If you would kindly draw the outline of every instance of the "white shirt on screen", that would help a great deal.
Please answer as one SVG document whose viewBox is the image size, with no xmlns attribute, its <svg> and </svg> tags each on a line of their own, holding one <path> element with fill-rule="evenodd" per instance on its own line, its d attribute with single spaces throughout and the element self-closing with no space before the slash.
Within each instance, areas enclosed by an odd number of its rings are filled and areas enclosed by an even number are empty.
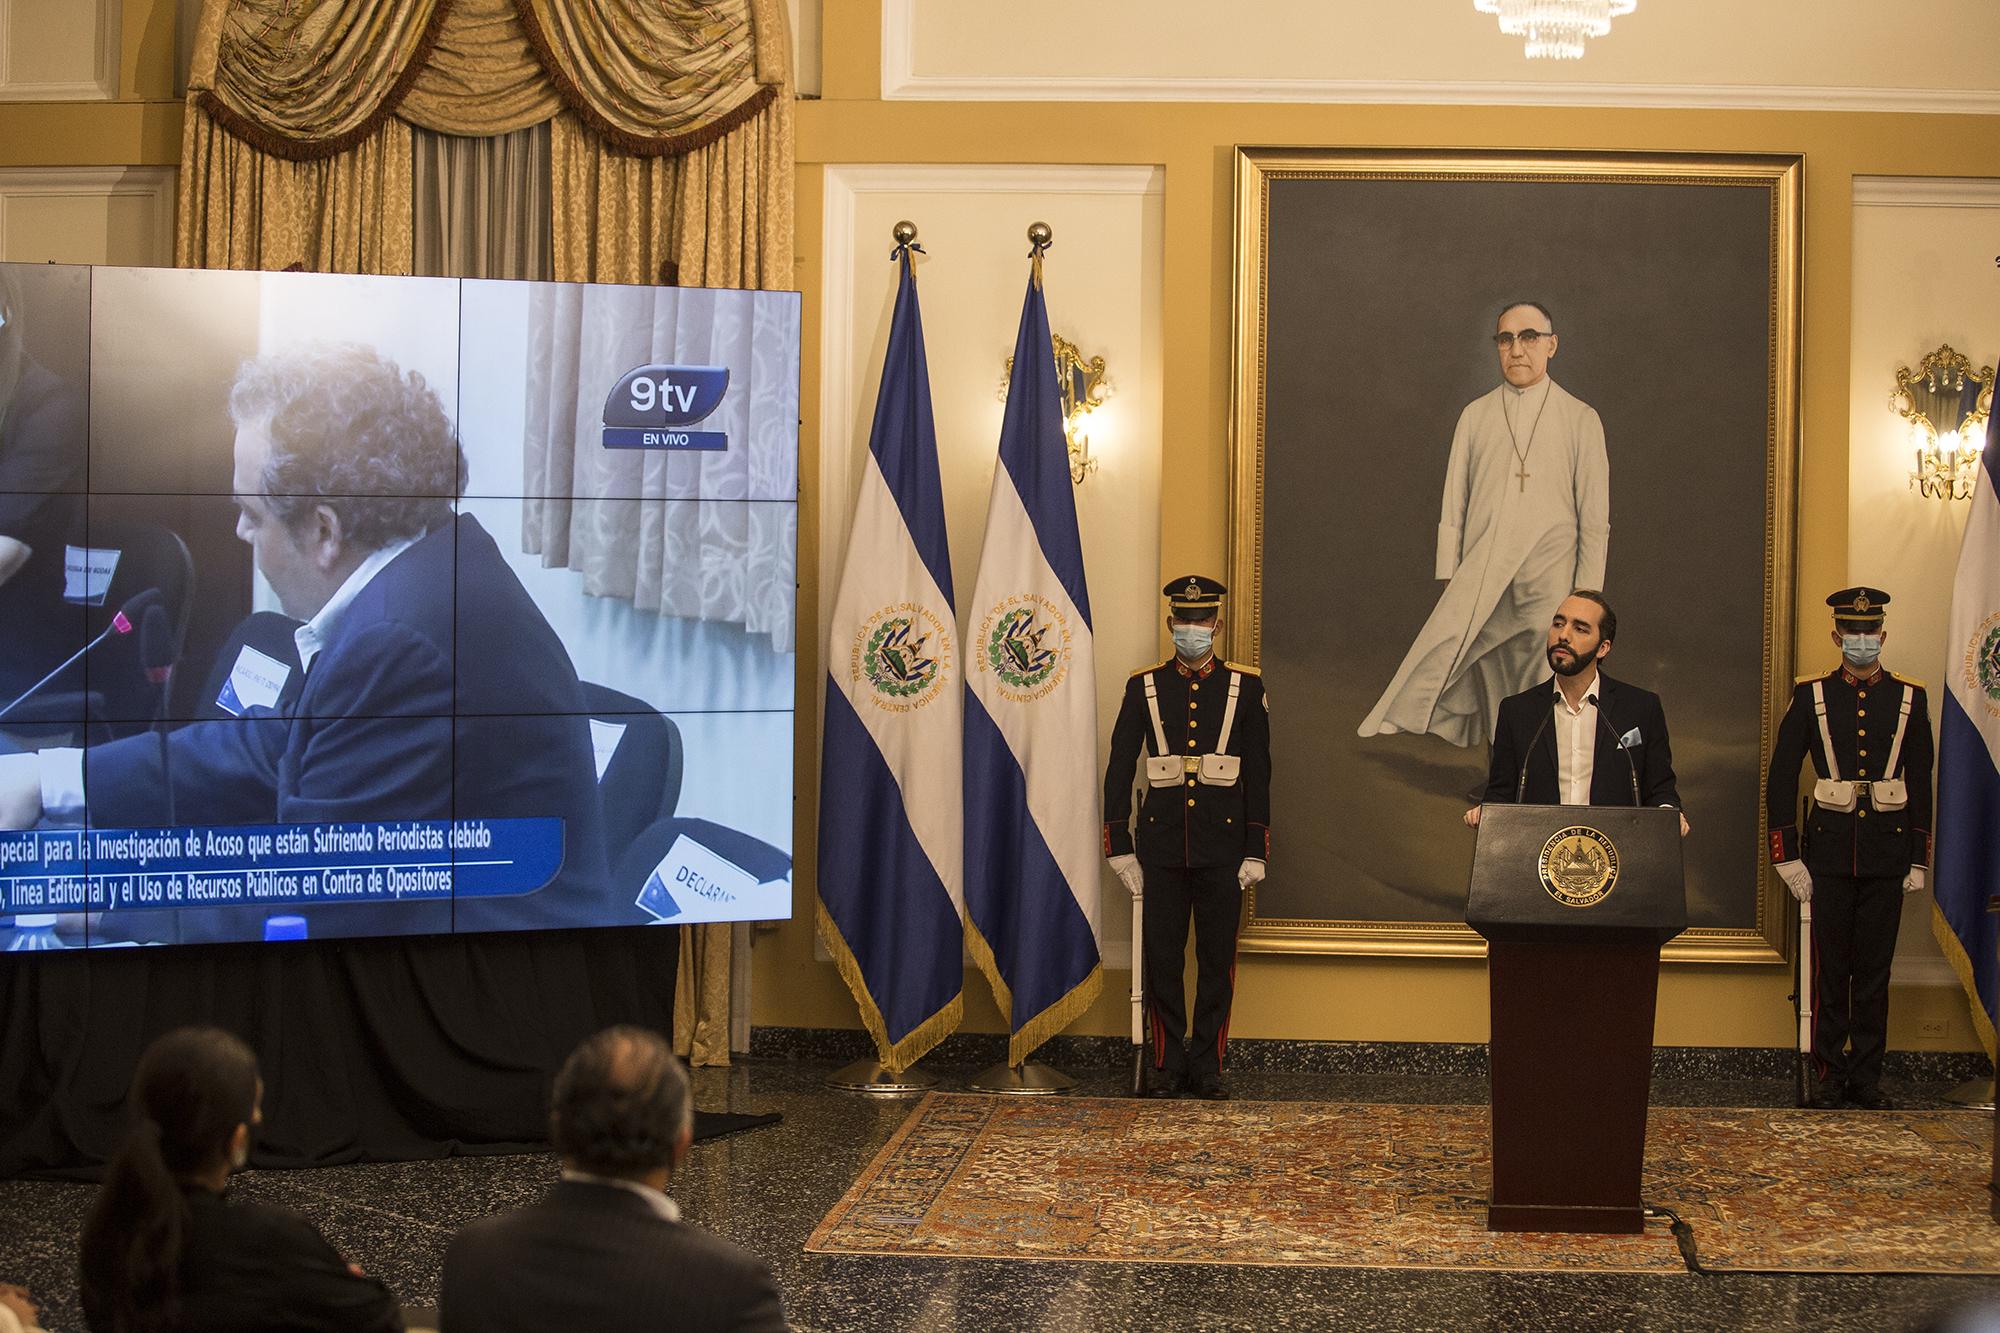
<svg viewBox="0 0 2000 1333">
<path fill-rule="evenodd" d="M 363 560 L 313 617 L 294 631 L 294 640 L 299 652 L 302 672 L 310 669 L 313 659 L 332 637 L 342 616 L 365 588 L 391 561 L 416 542 L 414 538 L 394 542 L 373 552 Z M 47 817 L 65 819 L 80 816 L 85 808 L 84 749 L 60 747 L 43 750 L 38 756 L 43 810 Z"/>
</svg>

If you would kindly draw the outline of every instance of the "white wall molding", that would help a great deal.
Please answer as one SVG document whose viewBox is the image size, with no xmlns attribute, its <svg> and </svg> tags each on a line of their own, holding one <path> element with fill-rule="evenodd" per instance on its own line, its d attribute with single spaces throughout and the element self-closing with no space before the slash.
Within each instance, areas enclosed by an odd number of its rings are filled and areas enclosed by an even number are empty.
<svg viewBox="0 0 2000 1333">
<path fill-rule="evenodd" d="M 831 164 L 825 170 L 823 194 L 820 424 L 821 530 L 821 599 L 830 607 L 846 540 L 858 475 L 854 424 L 858 393 L 854 343 L 847 333 L 853 326 L 855 299 L 852 257 L 856 247 L 855 218 L 859 198 L 872 194 L 930 193 L 935 194 L 1006 193 L 1057 195 L 1156 195 L 1164 191 L 1164 170 L 1153 166 Z M 884 235 L 877 246 L 885 260 L 894 242 Z"/>
<path fill-rule="evenodd" d="M 122 0 L 88 0 L 94 12 L 94 41 L 90 52 L 91 76 L 87 79 L 33 83 L 16 77 L 10 36 L 22 7 L 21 0 L 0 0 L 0 102 L 85 101 L 115 100 L 119 95 L 119 74 L 123 9 Z"/>
<path fill-rule="evenodd" d="M 1617 83 L 1510 80 L 1454 81 L 1153 76 L 1100 77 L 993 75 L 927 75 L 916 72 L 917 0 L 882 0 L 882 97 L 887 100 L 1122 102 L 1179 102 L 1596 107 L 1876 112 L 1975 115 L 2000 114 L 2000 90 L 1675 83 Z"/>
<path fill-rule="evenodd" d="M 1853 206 L 1858 207 L 1885 207 L 1930 208 L 1936 207 L 1988 209 L 2000 207 L 2000 179 L 1974 178 L 1857 176 L 1853 178 Z"/>
<path fill-rule="evenodd" d="M 148 254 L 77 256 L 77 262 L 167 265 L 172 262 L 176 169 L 168 167 L 19 167 L 0 169 L 0 258 L 24 261 L 42 260 L 52 256 L 15 254 L 10 247 L 10 213 L 21 204 L 37 200 L 138 200 L 147 207 L 145 230 Z"/>
</svg>

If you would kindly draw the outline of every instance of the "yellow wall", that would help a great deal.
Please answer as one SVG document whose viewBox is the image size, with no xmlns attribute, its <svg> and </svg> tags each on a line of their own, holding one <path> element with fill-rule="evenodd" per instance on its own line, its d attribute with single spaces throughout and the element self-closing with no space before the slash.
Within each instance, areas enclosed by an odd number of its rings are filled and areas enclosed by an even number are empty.
<svg viewBox="0 0 2000 1333">
<path fill-rule="evenodd" d="M 1160 574 L 1225 562 L 1232 147 L 1247 144 L 1802 153 L 1806 157 L 1804 225 L 1803 425 L 1797 589 L 1802 661 L 1819 662 L 1824 590 L 1844 584 L 1850 567 L 1848 432 L 1852 236 L 1851 179 L 1856 176 L 1979 176 L 2000 163 L 2000 117 L 1886 113 L 1240 104 L 881 101 L 880 6 L 847 0 L 824 10 L 822 100 L 799 106 L 799 283 L 807 294 L 802 479 L 812 488 L 818 468 L 818 304 L 813 297 L 841 257 L 821 254 L 822 168 L 845 163 L 1078 163 L 1156 165 L 1164 168 L 1163 419 Z M 1243 955 L 1233 1032 L 1240 1037 L 1478 1041 L 1488 1034 L 1484 973 L 1480 962 Z M 810 896 L 814 873 L 818 634 L 801 627 L 797 853 L 798 919 L 757 935 L 754 1024 L 857 1027 L 853 1004 L 831 967 L 813 960 Z M 1788 972 L 1779 966 L 1673 966 L 1663 975 L 1657 1036 L 1663 1044 L 1785 1046 L 1793 1039 Z M 1900 1048 L 1975 1048 L 1961 993 L 1941 987 L 1897 987 L 1892 1004 L 1891 1044 Z M 1076 1031 L 1112 1034 L 1126 1029 L 1126 977 L 1118 972 Z M 967 1029 L 997 1031 L 1003 1026 L 977 974 L 968 974 Z M 802 528 L 801 576 L 815 592 L 821 572 L 804 557 L 818 545 Z M 1156 616 L 1151 604 L 1099 607 L 1096 618 Z M 1897 592 L 1914 603 L 1941 593 Z M 808 514 L 823 502 L 808 490 Z"/>
<path fill-rule="evenodd" d="M 1232 146 L 1238 143 L 1804 153 L 1806 158 L 1803 426 L 1798 565 L 1802 661 L 1818 661 L 1822 590 L 1844 583 L 1850 567 L 1850 316 L 1856 279 L 1850 182 L 1854 176 L 1982 176 L 2000 164 L 2000 118 L 1922 114 L 1335 105 L 881 101 L 881 15 L 878 0 L 842 0 L 822 6 L 820 100 L 798 106 L 799 285 L 806 295 L 800 606 L 820 602 L 819 511 L 820 294 L 830 258 L 820 253 L 824 166 L 848 163 L 1122 164 L 1163 167 L 1160 417 L 1162 421 L 1159 573 L 1224 564 Z M 1244 956 L 1234 1029 L 1240 1037 L 1478 1041 L 1486 1035 L 1484 969 L 1477 961 Z M 178 159 L 182 111 L 173 93 L 176 0 L 127 0 L 122 11 L 119 100 L 104 103 L 0 104 L 0 169 L 51 166 L 174 166 Z M 814 863 L 819 679 L 818 626 L 801 626 L 796 919 L 757 933 L 753 1022 L 770 1025 L 857 1026 L 853 1003 L 830 966 L 815 960 L 810 926 Z M 1791 1037 L 1788 977 L 1779 967 L 1671 967 L 1663 978 L 1658 1036 L 1665 1044 L 1785 1046 Z M 1956 991 L 1898 987 L 1892 1006 L 1892 1045 L 1969 1049 L 1976 1043 Z M 1125 1030 L 1125 976 L 1110 974 L 1105 997 L 1076 1030 L 1108 1034 Z M 968 1028 L 995 1032 L 1003 1025 L 976 976 L 968 976 Z M 1155 619 L 1155 605 L 1106 605 L 1097 614 Z"/>
</svg>

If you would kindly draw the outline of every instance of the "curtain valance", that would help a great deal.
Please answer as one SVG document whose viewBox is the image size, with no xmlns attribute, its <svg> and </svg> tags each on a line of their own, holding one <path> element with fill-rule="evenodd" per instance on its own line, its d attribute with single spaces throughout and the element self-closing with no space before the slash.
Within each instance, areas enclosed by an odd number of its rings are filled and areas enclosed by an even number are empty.
<svg viewBox="0 0 2000 1333">
<path fill-rule="evenodd" d="M 199 31 L 189 88 L 199 110 L 217 125 L 266 154 L 299 162 L 331 158 L 362 145 L 391 115 L 427 130 L 482 137 L 540 125 L 566 108 L 616 151 L 643 156 L 675 155 L 709 144 L 754 117 L 778 96 L 786 75 L 774 0 L 281 0 L 210 0 Z"/>
</svg>

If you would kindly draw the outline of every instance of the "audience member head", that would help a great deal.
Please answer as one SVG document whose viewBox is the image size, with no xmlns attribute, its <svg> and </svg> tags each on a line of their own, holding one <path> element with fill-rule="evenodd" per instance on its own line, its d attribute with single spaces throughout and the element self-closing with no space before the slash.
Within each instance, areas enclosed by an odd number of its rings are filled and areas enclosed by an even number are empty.
<svg viewBox="0 0 2000 1333">
<path fill-rule="evenodd" d="M 80 1286 L 83 1305 L 93 1328 L 127 1332 L 171 1327 L 177 1315 L 179 1266 L 187 1222 L 186 1189 L 221 1189 L 230 1171 L 246 1163 L 254 1127 L 259 1122 L 262 1087 L 255 1056 L 241 1040 L 217 1028 L 180 1028 L 158 1037 L 140 1057 L 127 1104 L 132 1123 L 127 1140 L 113 1159 L 85 1223 L 81 1239 Z"/>
<path fill-rule="evenodd" d="M 601 1032 L 584 1041 L 558 1071 L 552 1095 L 551 1138 L 570 1168 L 593 1175 L 640 1181 L 661 1188 L 683 1158 L 691 1141 L 692 1111 L 688 1078 L 677 1056 L 660 1036 L 643 1028 L 623 1024 Z"/>
<path fill-rule="evenodd" d="M 239 508 L 238 536 L 253 546 L 258 564 L 289 615 L 307 619 L 318 611 L 356 566 L 375 550 L 418 536 L 447 520 L 465 478 L 465 461 L 439 397 L 420 375 L 402 370 L 370 348 L 355 344 L 322 344 L 283 349 L 247 363 L 239 370 L 228 405 L 236 428 L 233 485 Z"/>
</svg>

